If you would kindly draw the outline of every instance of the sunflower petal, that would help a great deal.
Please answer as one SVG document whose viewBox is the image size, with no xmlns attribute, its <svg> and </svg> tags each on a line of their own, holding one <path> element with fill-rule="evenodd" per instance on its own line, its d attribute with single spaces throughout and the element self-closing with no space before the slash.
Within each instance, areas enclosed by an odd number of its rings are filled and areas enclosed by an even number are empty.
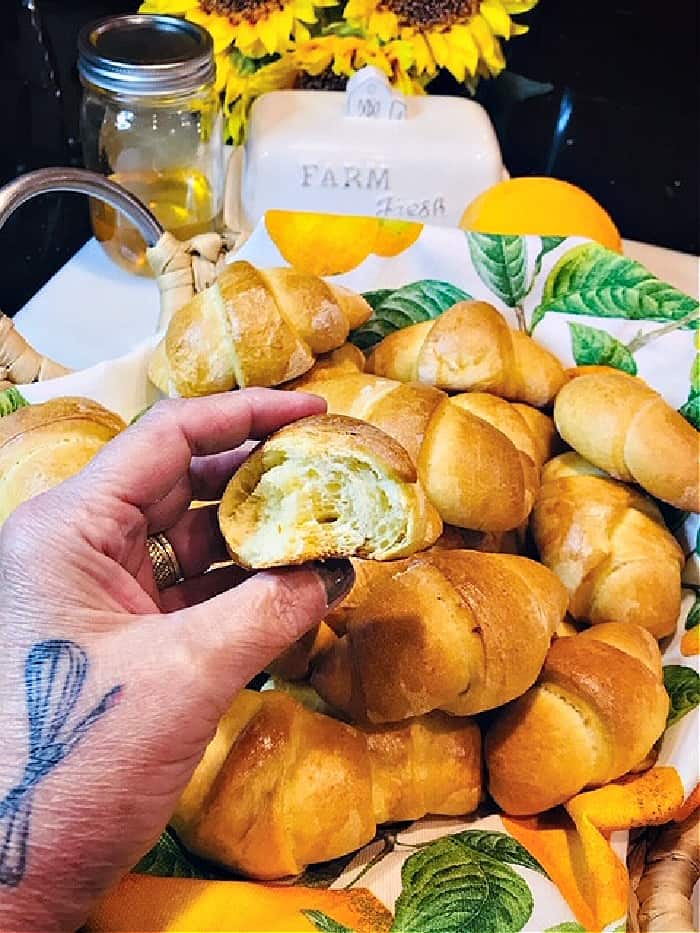
<svg viewBox="0 0 700 933">
<path fill-rule="evenodd" d="M 199 4 L 199 0 L 145 0 L 138 9 L 138 12 L 142 13 L 180 15 L 194 9 L 198 8 Z"/>
<path fill-rule="evenodd" d="M 262 18 L 257 22 L 255 28 L 258 38 L 262 43 L 267 53 L 272 54 L 279 50 L 279 45 L 277 23 L 277 18 L 274 14 Z"/>
<path fill-rule="evenodd" d="M 399 32 L 399 23 L 396 14 L 388 10 L 383 10 L 372 13 L 369 20 L 369 32 L 374 34 L 382 41 L 388 41 L 395 37 Z"/>
<path fill-rule="evenodd" d="M 483 0 L 479 8 L 479 11 L 495 34 L 504 38 L 509 38 L 511 34 L 511 20 L 508 14 L 498 0 Z"/>
<path fill-rule="evenodd" d="M 343 12 L 343 18 L 348 21 L 353 22 L 368 22 L 369 18 L 376 10 L 377 3 L 372 0 L 348 0 Z"/>
<path fill-rule="evenodd" d="M 451 32 L 454 39 L 460 50 L 465 69 L 471 75 L 475 75 L 479 59 L 479 51 L 471 29 L 471 25 L 464 26 L 454 26 Z"/>
<path fill-rule="evenodd" d="M 501 0 L 506 11 L 511 15 L 529 12 L 531 10 L 537 5 L 538 0 Z"/>
<path fill-rule="evenodd" d="M 511 38 L 526 34 L 529 30 L 529 26 L 511 21 Z"/>
<path fill-rule="evenodd" d="M 215 56 L 224 51 L 233 43 L 235 37 L 235 28 L 226 17 L 219 16 L 215 14 L 208 14 L 199 9 L 193 9 L 187 13 L 186 19 L 199 25 L 206 29 L 212 37 Z"/>
</svg>

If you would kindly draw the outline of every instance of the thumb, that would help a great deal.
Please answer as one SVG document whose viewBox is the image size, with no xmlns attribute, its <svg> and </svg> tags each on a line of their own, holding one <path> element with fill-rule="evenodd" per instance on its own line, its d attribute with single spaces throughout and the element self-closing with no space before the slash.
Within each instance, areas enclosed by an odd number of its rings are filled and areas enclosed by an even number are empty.
<svg viewBox="0 0 700 933">
<path fill-rule="evenodd" d="M 180 628 L 179 635 L 189 642 L 207 672 L 209 683 L 219 682 L 227 692 L 241 688 L 305 633 L 324 618 L 330 610 L 346 596 L 355 582 L 354 568 L 347 558 L 315 562 L 302 567 L 260 572 L 236 587 L 195 606 L 173 613 L 170 617 Z"/>
</svg>

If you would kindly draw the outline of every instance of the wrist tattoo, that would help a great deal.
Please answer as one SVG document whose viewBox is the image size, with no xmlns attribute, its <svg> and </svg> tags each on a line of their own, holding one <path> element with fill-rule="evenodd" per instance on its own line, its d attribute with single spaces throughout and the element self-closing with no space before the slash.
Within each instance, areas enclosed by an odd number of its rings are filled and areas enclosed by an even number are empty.
<svg viewBox="0 0 700 933">
<path fill-rule="evenodd" d="M 78 644 L 67 640 L 45 640 L 34 645 L 27 656 L 24 673 L 29 731 L 29 755 L 21 780 L 0 802 L 0 884 L 13 887 L 20 883 L 25 874 L 33 795 L 37 784 L 66 758 L 93 724 L 115 704 L 122 690 L 122 685 L 115 686 L 105 694 L 97 705 L 85 715 L 68 723 L 84 686 L 88 669 L 88 656 Z"/>
</svg>

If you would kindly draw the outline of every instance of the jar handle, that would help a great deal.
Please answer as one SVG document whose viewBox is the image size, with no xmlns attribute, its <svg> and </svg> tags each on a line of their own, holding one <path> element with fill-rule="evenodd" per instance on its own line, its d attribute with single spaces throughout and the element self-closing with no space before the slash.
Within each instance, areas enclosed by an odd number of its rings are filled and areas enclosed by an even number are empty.
<svg viewBox="0 0 700 933">
<path fill-rule="evenodd" d="M 18 207 L 37 196 L 48 192 L 67 191 L 86 194 L 103 201 L 124 215 L 137 229 L 149 246 L 154 246 L 165 232 L 157 219 L 139 199 L 120 185 L 96 173 L 71 167 L 55 167 L 34 171 L 21 176 L 0 188 L 0 229 Z M 33 349 L 17 331 L 11 320 L 0 311 L 0 389 L 12 384 L 27 384 L 68 374 L 70 370 Z"/>
</svg>

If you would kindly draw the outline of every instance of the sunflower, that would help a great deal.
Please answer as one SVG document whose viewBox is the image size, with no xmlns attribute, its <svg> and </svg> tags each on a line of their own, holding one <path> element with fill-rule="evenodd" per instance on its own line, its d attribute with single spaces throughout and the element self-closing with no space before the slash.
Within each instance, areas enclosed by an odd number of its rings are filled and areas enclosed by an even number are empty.
<svg viewBox="0 0 700 933">
<path fill-rule="evenodd" d="M 349 77 L 364 66 L 371 65 L 376 67 L 392 79 L 397 72 L 405 73 L 412 63 L 409 50 L 399 43 L 380 43 L 376 37 L 359 35 L 342 35 L 332 33 L 321 35 L 296 43 L 292 54 L 300 71 L 313 76 L 318 75 L 330 69 L 334 75 Z"/>
<path fill-rule="evenodd" d="M 204 27 L 212 36 L 217 63 L 224 67 L 218 60 L 220 55 L 230 48 L 236 49 L 249 58 L 261 58 L 286 51 L 295 39 L 309 37 L 308 26 L 317 22 L 317 9 L 335 6 L 339 0 L 144 0 L 138 12 L 168 14 L 181 16 Z"/>
<path fill-rule="evenodd" d="M 299 73 L 298 68 L 291 55 L 277 56 L 255 60 L 246 58 L 234 52 L 229 57 L 229 70 L 226 82 L 224 99 L 225 131 L 225 140 L 239 146 L 245 141 L 250 110 L 255 99 L 263 93 L 294 87 Z"/>
<path fill-rule="evenodd" d="M 415 75 L 430 80 L 442 68 L 448 69 L 458 82 L 472 81 L 478 76 L 495 76 L 504 68 L 505 60 L 499 39 L 508 39 L 526 32 L 527 27 L 513 21 L 512 16 L 529 11 L 536 5 L 537 0 L 348 0 L 343 15 L 347 22 L 367 34 L 375 35 L 383 43 L 396 42 L 404 45 Z"/>
</svg>

